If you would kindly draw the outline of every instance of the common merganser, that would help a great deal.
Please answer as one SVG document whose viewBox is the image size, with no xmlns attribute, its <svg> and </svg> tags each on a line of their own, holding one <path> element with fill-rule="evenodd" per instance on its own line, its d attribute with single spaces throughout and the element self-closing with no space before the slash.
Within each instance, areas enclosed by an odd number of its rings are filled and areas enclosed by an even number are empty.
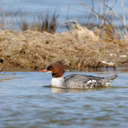
<svg viewBox="0 0 128 128">
<path fill-rule="evenodd" d="M 88 75 L 84 75 L 76 74 L 69 75 L 65 77 L 63 77 L 64 72 L 65 72 L 63 63 L 59 61 L 59 62 L 54 63 L 48 66 L 47 69 L 41 70 L 39 71 L 42 72 L 52 73 L 52 77 L 51 84 L 52 87 L 65 88 L 70 88 L 75 89 L 73 88 L 79 89 L 77 88 L 81 89 L 98 88 L 107 87 L 112 86 L 112 80 L 114 80 L 117 76 L 118 75 L 113 75 L 109 77 L 100 77 Z"/>
</svg>

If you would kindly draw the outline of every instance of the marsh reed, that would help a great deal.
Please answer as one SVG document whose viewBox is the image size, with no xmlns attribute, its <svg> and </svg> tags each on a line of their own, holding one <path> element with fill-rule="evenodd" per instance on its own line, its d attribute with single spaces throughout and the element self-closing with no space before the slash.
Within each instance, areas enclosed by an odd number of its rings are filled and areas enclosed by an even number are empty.
<svg viewBox="0 0 128 128">
<path fill-rule="evenodd" d="M 35 30 L 40 32 L 44 32 L 45 31 L 51 33 L 55 33 L 57 29 L 58 25 L 58 16 L 55 11 L 53 14 L 49 15 L 48 11 L 46 14 L 41 13 L 43 14 L 32 16 L 31 21 L 32 22 L 28 21 L 28 14 L 23 12 L 16 12 L 13 14 L 14 13 L 9 13 L 9 14 L 5 12 L 0 9 L 0 29 L 3 30 L 1 29 L 17 30 L 25 31 L 29 29 L 31 30 Z M 8 18 L 8 16 L 11 16 L 11 18 Z"/>
<path fill-rule="evenodd" d="M 98 28 L 103 33 L 108 33 L 109 30 L 110 32 L 110 26 L 111 28 L 112 33 L 118 33 L 118 37 L 122 38 L 125 35 L 123 34 L 127 34 L 128 28 L 127 20 L 126 7 L 124 1 L 125 0 L 112 0 L 114 1 L 110 0 L 91 0 L 91 4 L 88 5 L 86 2 L 87 1 L 79 0 L 78 0 L 80 5 L 86 8 L 87 10 L 88 8 L 89 14 L 88 18 L 91 19 L 92 19 L 93 23 L 91 24 L 85 21 L 85 26 L 86 26 L 90 29 Z M 117 2 L 120 2 L 120 8 L 122 11 L 122 13 L 120 14 L 118 14 L 117 10 L 114 10 L 115 5 L 116 7 Z M 116 23 L 118 20 L 118 25 L 116 25 Z"/>
</svg>

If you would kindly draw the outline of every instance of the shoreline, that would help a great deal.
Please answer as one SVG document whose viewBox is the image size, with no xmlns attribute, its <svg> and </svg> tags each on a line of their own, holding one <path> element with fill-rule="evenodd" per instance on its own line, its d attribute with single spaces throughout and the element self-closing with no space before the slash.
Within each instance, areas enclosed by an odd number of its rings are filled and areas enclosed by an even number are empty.
<svg viewBox="0 0 128 128">
<path fill-rule="evenodd" d="M 45 68 L 50 64 L 56 61 L 63 61 L 67 69 L 74 70 L 83 71 L 87 71 L 88 68 L 110 67 L 114 68 L 122 66 L 127 66 L 128 64 L 128 37 L 126 34 L 124 39 L 119 39 L 115 36 L 116 34 L 111 35 L 111 33 L 109 36 L 105 33 L 94 31 L 89 30 L 85 27 L 83 27 L 78 24 L 74 24 L 74 25 L 71 30 L 59 33 L 54 33 L 42 32 L 42 33 L 38 31 L 27 30 L 23 32 L 17 32 L 6 30 L 1 30 L 0 33 L 0 70 L 3 71 L 22 71 L 20 70 L 29 71 L 35 71 L 40 69 Z"/>
</svg>

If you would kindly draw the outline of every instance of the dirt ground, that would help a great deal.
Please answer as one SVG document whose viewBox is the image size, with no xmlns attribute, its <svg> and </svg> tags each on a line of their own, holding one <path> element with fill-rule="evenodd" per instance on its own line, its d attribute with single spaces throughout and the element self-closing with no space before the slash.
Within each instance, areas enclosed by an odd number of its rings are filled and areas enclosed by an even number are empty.
<svg viewBox="0 0 128 128">
<path fill-rule="evenodd" d="M 77 24 L 69 31 L 64 32 L 60 33 L 57 33 L 53 34 L 45 32 L 41 33 L 42 32 L 28 30 L 23 32 L 17 32 L 6 30 L 1 30 L 0 33 L 0 70 L 3 71 L 35 71 L 40 69 L 45 68 L 50 64 L 56 61 L 63 61 L 67 69 L 76 70 L 80 70 L 85 71 L 89 68 L 91 67 L 95 68 L 102 67 L 113 67 L 115 68 L 119 66 L 124 66 L 128 65 L 128 39 L 126 35 L 124 39 L 122 39 L 114 38 L 109 36 L 109 38 L 105 35 L 106 33 L 103 34 L 96 31 L 91 31 L 84 27 L 82 27 L 78 24 Z"/>
</svg>

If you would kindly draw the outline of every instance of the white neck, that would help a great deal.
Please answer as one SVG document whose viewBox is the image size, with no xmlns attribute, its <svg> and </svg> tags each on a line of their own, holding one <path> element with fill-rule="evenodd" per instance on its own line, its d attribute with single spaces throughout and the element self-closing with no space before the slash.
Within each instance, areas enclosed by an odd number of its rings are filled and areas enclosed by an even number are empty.
<svg viewBox="0 0 128 128">
<path fill-rule="evenodd" d="M 64 88 L 64 78 L 62 77 L 55 78 L 53 77 L 51 81 L 51 86 L 54 87 Z"/>
</svg>

